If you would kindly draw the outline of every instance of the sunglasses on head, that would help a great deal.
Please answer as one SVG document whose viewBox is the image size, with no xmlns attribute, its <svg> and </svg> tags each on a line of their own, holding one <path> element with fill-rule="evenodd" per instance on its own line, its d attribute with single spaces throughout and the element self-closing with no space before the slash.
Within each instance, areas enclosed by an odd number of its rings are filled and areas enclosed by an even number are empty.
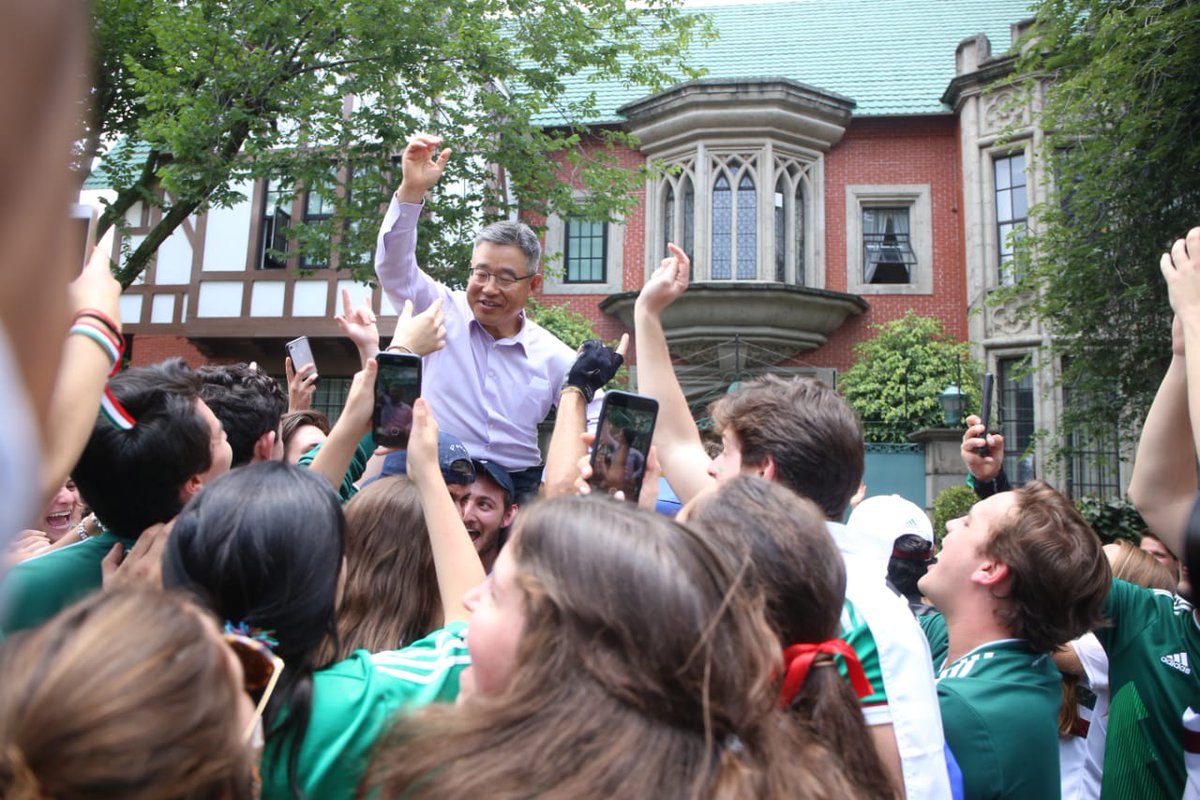
<svg viewBox="0 0 1200 800">
<path fill-rule="evenodd" d="M 258 728 L 260 719 L 284 667 L 284 661 L 274 654 L 265 643 L 238 633 L 227 632 L 223 634 L 224 641 L 232 650 L 242 666 L 245 691 L 250 694 L 261 693 L 255 711 L 253 718 L 244 734 L 244 739 L 249 742 Z"/>
</svg>

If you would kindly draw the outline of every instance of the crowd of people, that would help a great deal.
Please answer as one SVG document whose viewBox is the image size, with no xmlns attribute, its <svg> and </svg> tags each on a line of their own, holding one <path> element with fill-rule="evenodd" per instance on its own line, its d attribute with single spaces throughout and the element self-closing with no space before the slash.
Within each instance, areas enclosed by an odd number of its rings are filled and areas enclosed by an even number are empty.
<svg viewBox="0 0 1200 800">
<path fill-rule="evenodd" d="M 425 376 L 404 450 L 377 448 L 372 436 L 380 340 L 372 307 L 344 299 L 338 322 L 362 358 L 336 425 L 311 408 L 314 366 L 286 362 L 286 389 L 255 364 L 189 366 L 179 359 L 123 369 L 119 290 L 101 246 L 82 270 L 44 251 L 70 186 L 66 172 L 86 21 L 70 2 L 0 5 L 0 60 L 46 58 L 33 87 L 49 112 L 0 129 L 0 182 L 24 203 L 19 214 L 0 215 L 0 256 L 13 281 L 0 298 L 0 391 L 13 424 L 0 445 L 0 797 L 9 798 L 602 798 L 1200 798 L 1200 625 L 1179 560 L 1196 495 L 1200 407 L 1200 227 L 1180 239 L 1160 263 L 1176 316 L 1172 361 L 1142 432 L 1129 491 L 1150 528 L 1140 548 L 1124 541 L 1105 548 L 1068 499 L 1039 479 L 1013 488 L 1003 472 L 1004 439 L 969 417 L 960 450 L 979 502 L 942 532 L 902 497 L 862 497 L 865 447 L 861 423 L 842 397 L 818 380 L 766 376 L 746 383 L 710 407 L 719 444 L 701 436 L 672 367 L 661 316 L 688 288 L 690 257 L 676 245 L 640 291 L 634 313 L 639 392 L 659 403 L 653 446 L 634 460 L 651 479 L 613 495 L 594 490 L 588 451 L 603 390 L 620 368 L 628 341 L 570 349 L 524 315 L 526 300 L 542 279 L 538 237 L 522 223 L 496 222 L 478 233 L 465 290 L 441 285 L 416 265 L 416 220 L 453 154 L 435 134 L 414 134 L 402 154 L 403 179 L 383 219 L 376 256 L 378 280 L 401 314 L 388 350 L 422 357 Z M 543 457 L 536 426 L 555 408 L 554 432 Z M 660 473 L 683 508 L 655 506 Z M 6 82 L 0 94 L 22 108 L 25 88 Z"/>
</svg>

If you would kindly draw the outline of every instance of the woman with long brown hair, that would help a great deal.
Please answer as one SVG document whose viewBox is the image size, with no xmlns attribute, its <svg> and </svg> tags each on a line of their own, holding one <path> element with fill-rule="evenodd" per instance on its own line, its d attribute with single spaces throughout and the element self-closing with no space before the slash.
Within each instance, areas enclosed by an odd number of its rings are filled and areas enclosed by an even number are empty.
<svg viewBox="0 0 1200 800">
<path fill-rule="evenodd" d="M 687 514 L 689 523 L 707 532 L 715 544 L 751 564 L 750 585 L 763 596 L 770 625 L 786 656 L 779 701 L 788 710 L 788 717 L 802 736 L 824 743 L 841 763 L 841 771 L 856 787 L 855 796 L 889 798 L 896 793 L 870 738 L 855 690 L 866 679 L 853 651 L 839 636 L 845 593 L 846 575 L 843 560 L 816 505 L 779 484 L 756 477 L 741 476 L 719 484 L 715 490 L 700 497 Z M 849 680 L 841 675 L 837 666 L 847 669 Z"/>
<path fill-rule="evenodd" d="M 0 647 L 0 795 L 14 800 L 120 797 L 129 800 L 162 800 L 192 798 L 239 800 L 252 797 L 254 756 L 245 735 L 254 710 L 244 690 L 243 670 L 209 614 L 173 594 L 140 590 L 113 590 L 97 593 L 66 609 L 39 628 L 12 637 Z"/>
<path fill-rule="evenodd" d="M 418 489 L 407 477 L 391 476 L 378 479 L 358 492 L 345 507 L 345 572 L 335 613 L 337 637 L 327 639 L 322 660 L 332 662 L 349 658 L 357 648 L 375 652 L 398 649 L 441 627 L 443 616 L 434 561 Z"/>
<path fill-rule="evenodd" d="M 781 655 L 757 601 L 741 590 L 748 564 L 733 564 L 690 528 L 610 499 L 564 497 L 542 502 L 526 510 L 489 579 L 468 594 L 472 665 L 462 676 L 464 696 L 456 709 L 429 709 L 398 723 L 389 740 L 376 753 L 363 790 L 387 798 L 539 797 L 700 798 L 723 797 L 847 797 L 854 791 L 823 747 L 796 736 L 793 726 L 781 725 L 776 678 L 781 666 Z"/>
</svg>

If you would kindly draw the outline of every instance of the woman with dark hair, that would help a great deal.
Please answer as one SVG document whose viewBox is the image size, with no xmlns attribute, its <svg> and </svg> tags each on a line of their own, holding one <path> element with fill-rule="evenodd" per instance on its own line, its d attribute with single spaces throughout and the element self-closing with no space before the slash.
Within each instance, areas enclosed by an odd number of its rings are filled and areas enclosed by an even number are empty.
<svg viewBox="0 0 1200 800">
<path fill-rule="evenodd" d="M 463 674 L 464 696 L 456 709 L 431 707 L 398 723 L 386 745 L 377 751 L 363 792 L 385 798 L 546 797 L 683 798 L 740 797 L 849 797 L 854 791 L 824 748 L 781 723 L 776 679 L 782 662 L 758 603 L 740 589 L 748 564 L 732 564 L 692 530 L 662 517 L 606 498 L 559 497 L 528 508 L 486 582 L 469 592 L 471 668 Z"/>
<path fill-rule="evenodd" d="M 446 627 L 400 650 L 372 654 L 360 649 L 338 663 L 320 649 L 327 639 L 336 638 L 335 607 L 343 559 L 345 524 L 340 504 L 328 481 L 314 472 L 275 461 L 245 466 L 212 483 L 182 511 L 167 543 L 163 568 L 164 584 L 191 590 L 230 625 L 268 637 L 288 665 L 264 714 L 263 797 L 352 798 L 376 736 L 397 709 L 456 698 L 459 673 L 468 661 L 463 636 L 466 612 L 460 601 L 467 587 L 484 576 L 482 567 L 443 481 L 437 462 L 437 426 L 423 401 L 418 401 L 409 448 L 409 473 L 420 493 L 433 553 Z M 356 377 L 345 413 L 356 413 L 352 407 L 371 403 L 374 361 Z"/>
<path fill-rule="evenodd" d="M 243 669 L 210 616 L 191 603 L 173 595 L 142 590 L 111 590 L 94 594 L 57 614 L 43 626 L 11 637 L 0 650 L 0 797 L 16 800 L 118 797 L 130 800 L 162 800 L 208 798 L 247 800 L 253 796 L 253 754 L 245 735 L 254 710 L 244 689 Z"/>
<path fill-rule="evenodd" d="M 707 532 L 713 542 L 733 558 L 750 564 L 750 586 L 763 596 L 769 624 L 786 654 L 780 700 L 801 735 L 824 743 L 841 762 L 841 772 L 855 785 L 855 797 L 891 798 L 896 792 L 872 744 L 855 689 L 866 679 L 853 650 L 839 637 L 846 579 L 842 557 L 827 530 L 819 507 L 780 485 L 757 477 L 741 476 L 719 484 L 716 490 L 701 496 L 687 512 L 688 523 Z M 849 673 L 848 681 L 836 666 Z"/>
<path fill-rule="evenodd" d="M 337 636 L 328 639 L 323 650 L 326 661 L 338 661 L 349 657 L 357 648 L 375 652 L 394 649 L 420 639 L 442 625 L 442 613 L 432 549 L 422 511 L 419 490 L 407 477 L 389 476 L 375 481 L 363 489 L 346 505 L 345 574 L 336 611 Z"/>
</svg>

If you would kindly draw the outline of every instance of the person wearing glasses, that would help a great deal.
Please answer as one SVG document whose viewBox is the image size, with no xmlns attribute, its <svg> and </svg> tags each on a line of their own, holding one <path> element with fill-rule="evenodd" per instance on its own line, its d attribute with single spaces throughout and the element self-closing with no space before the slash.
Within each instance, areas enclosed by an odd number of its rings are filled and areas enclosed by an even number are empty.
<svg viewBox="0 0 1200 800">
<path fill-rule="evenodd" d="M 402 157 L 403 178 L 383 220 L 376 250 L 376 274 L 395 309 L 411 299 L 415 314 L 442 298 L 446 331 L 446 347 L 425 357 L 423 395 L 431 399 L 443 429 L 461 438 L 473 459 L 495 462 L 510 473 L 519 498 L 535 493 L 541 480 L 542 461 L 536 428 L 568 387 L 567 375 L 576 356 L 572 349 L 524 315 L 525 302 L 543 280 L 539 270 L 541 247 L 533 230 L 521 223 L 499 222 L 486 226 L 476 237 L 466 290 L 451 290 L 419 268 L 416 261 L 416 228 L 426 192 L 439 181 L 452 153 L 449 148 L 439 150 L 443 140 L 434 134 L 416 133 L 410 138 Z M 571 383 L 590 403 L 593 390 L 577 380 Z"/>
</svg>

